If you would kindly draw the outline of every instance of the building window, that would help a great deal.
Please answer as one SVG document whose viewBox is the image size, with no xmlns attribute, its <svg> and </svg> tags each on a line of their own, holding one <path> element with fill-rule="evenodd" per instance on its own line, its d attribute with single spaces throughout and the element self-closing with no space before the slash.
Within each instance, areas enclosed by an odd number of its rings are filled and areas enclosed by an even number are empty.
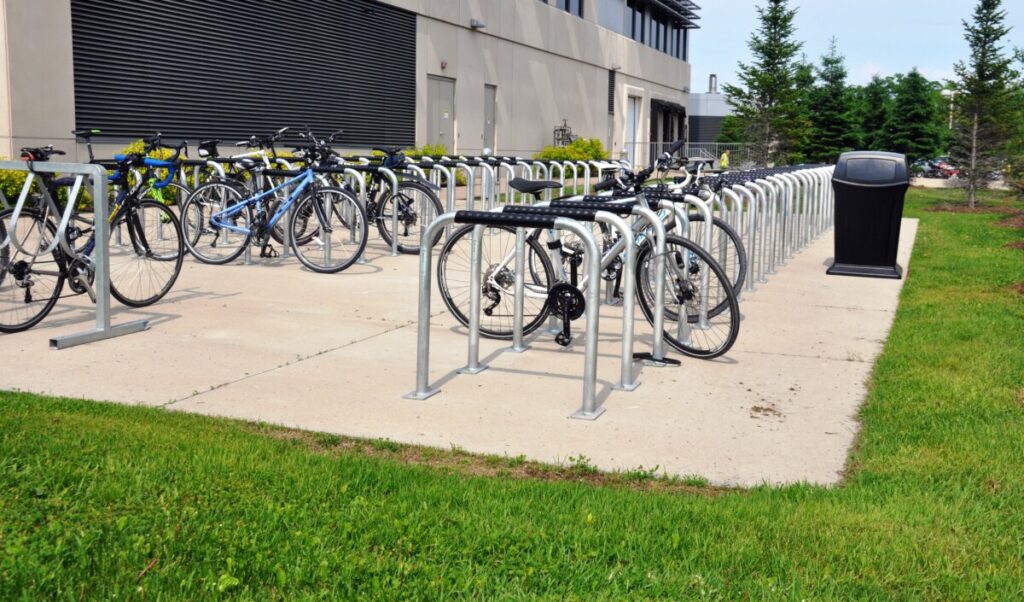
<svg viewBox="0 0 1024 602">
<path fill-rule="evenodd" d="M 583 17 L 583 8 L 584 0 L 540 0 L 546 4 L 550 4 L 560 9 L 579 17 Z"/>
<path fill-rule="evenodd" d="M 682 60 L 688 60 L 688 27 L 694 26 L 692 20 L 680 19 L 655 8 L 654 4 L 649 3 L 645 0 L 626 0 L 625 25 L 623 33 L 632 39 L 638 42 Z M 551 0 L 563 4 L 566 0 Z"/>
</svg>

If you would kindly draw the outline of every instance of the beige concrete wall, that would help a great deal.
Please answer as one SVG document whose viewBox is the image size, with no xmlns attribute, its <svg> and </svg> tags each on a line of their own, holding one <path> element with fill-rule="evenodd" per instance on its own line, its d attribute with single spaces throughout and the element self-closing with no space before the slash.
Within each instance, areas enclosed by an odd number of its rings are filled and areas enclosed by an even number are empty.
<svg viewBox="0 0 1024 602">
<path fill-rule="evenodd" d="M 7 48 L 8 44 L 7 29 L 6 23 L 7 19 L 6 0 L 2 0 L 0 4 L 0 157 L 11 157 L 11 131 L 10 80 L 8 54 Z"/>
<path fill-rule="evenodd" d="M 650 99 L 657 98 L 687 106 L 690 65 L 597 25 L 599 3 L 587 2 L 583 19 L 535 0 L 381 0 L 418 13 L 417 100 L 417 144 L 429 141 L 425 116 L 427 112 L 426 81 L 428 74 L 456 79 L 455 115 L 457 148 L 451 151 L 471 155 L 482 149 L 484 84 L 497 85 L 496 151 L 501 154 L 529 155 L 552 142 L 552 130 L 567 118 L 575 134 L 608 142 L 607 84 L 608 70 L 618 68 L 616 87 L 616 112 L 612 129 L 612 154 L 621 155 L 626 131 L 625 109 L 627 94 L 642 97 L 643 111 L 640 117 L 639 141 L 648 141 Z M 486 27 L 475 31 L 468 26 L 472 18 L 485 22 Z"/>
<path fill-rule="evenodd" d="M 52 144 L 69 152 L 70 158 L 75 158 L 75 147 L 71 131 L 74 127 L 74 91 L 70 4 L 68 0 L 3 0 L 0 59 L 0 155 L 12 157 L 24 146 Z"/>
</svg>

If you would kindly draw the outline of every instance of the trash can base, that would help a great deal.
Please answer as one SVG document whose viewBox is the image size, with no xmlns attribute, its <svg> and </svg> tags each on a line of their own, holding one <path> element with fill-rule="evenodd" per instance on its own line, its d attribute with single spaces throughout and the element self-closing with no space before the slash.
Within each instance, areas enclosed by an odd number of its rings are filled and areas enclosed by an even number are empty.
<svg viewBox="0 0 1024 602">
<path fill-rule="evenodd" d="M 833 275 L 868 277 L 894 279 L 902 279 L 903 269 L 898 265 L 890 266 L 875 266 L 837 263 L 833 263 L 833 265 L 827 269 L 826 274 Z"/>
</svg>

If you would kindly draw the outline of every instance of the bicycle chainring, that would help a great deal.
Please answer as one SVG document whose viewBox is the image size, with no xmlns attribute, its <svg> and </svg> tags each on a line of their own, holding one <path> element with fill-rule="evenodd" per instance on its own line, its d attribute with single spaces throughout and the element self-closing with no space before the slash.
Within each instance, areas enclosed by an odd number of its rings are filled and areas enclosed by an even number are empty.
<svg viewBox="0 0 1024 602">
<path fill-rule="evenodd" d="M 576 287 L 568 283 L 562 282 L 552 287 L 548 294 L 548 301 L 552 310 L 556 316 L 567 318 L 570 320 L 576 320 L 583 316 L 586 306 L 585 298 L 582 292 Z"/>
</svg>

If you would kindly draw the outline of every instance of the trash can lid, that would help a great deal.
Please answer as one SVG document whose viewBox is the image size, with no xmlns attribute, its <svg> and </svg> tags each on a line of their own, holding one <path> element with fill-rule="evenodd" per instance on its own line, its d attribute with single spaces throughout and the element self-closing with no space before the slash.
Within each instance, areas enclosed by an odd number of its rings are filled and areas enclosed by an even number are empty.
<svg viewBox="0 0 1024 602">
<path fill-rule="evenodd" d="M 903 184 L 909 184 L 909 178 L 905 154 L 875 151 L 857 151 L 842 154 L 838 159 L 832 178 L 833 182 L 839 182 L 864 186 L 887 186 Z"/>
</svg>

